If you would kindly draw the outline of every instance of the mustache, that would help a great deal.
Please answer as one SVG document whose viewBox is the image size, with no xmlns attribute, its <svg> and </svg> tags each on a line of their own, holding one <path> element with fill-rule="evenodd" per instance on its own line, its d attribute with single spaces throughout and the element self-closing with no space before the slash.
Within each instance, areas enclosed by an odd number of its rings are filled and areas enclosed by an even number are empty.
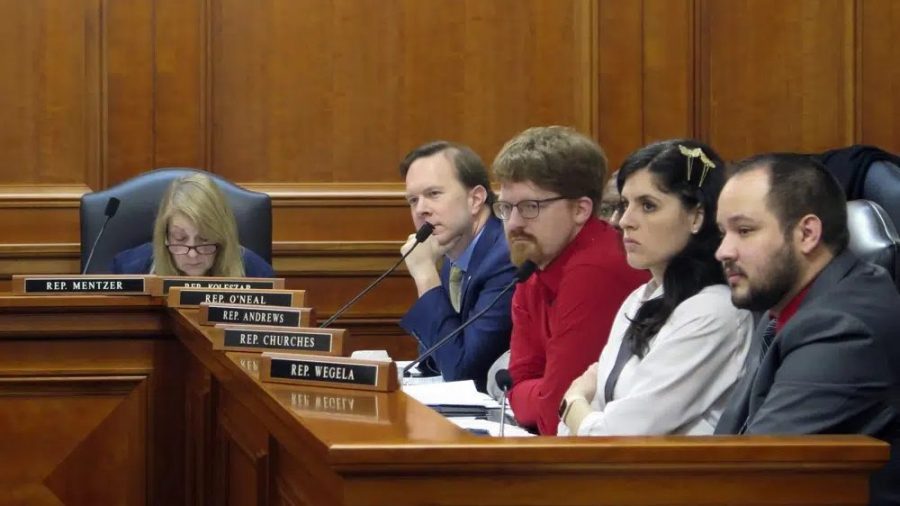
<svg viewBox="0 0 900 506">
<path fill-rule="evenodd" d="M 532 242 L 536 242 L 536 238 L 533 235 L 523 232 L 518 231 L 508 232 L 507 237 L 508 241 L 517 240 L 527 240 Z"/>
<path fill-rule="evenodd" d="M 732 261 L 723 261 L 722 264 L 723 270 L 726 276 L 739 275 L 746 276 L 745 271 L 739 267 Z"/>
</svg>

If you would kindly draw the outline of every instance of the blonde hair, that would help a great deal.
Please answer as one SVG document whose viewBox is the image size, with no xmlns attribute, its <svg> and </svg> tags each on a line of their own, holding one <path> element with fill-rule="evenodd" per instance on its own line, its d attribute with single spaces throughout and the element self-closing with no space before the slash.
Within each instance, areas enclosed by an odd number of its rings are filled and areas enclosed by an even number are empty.
<svg viewBox="0 0 900 506">
<path fill-rule="evenodd" d="M 177 268 L 166 245 L 170 220 L 177 214 L 181 214 L 192 222 L 204 237 L 218 245 L 215 260 L 207 275 L 226 277 L 243 277 L 245 274 L 235 218 L 229 204 L 218 186 L 208 175 L 199 172 L 181 177 L 172 182 L 161 200 L 154 226 L 153 241 L 154 262 L 150 273 L 164 276 L 183 275 Z"/>
</svg>

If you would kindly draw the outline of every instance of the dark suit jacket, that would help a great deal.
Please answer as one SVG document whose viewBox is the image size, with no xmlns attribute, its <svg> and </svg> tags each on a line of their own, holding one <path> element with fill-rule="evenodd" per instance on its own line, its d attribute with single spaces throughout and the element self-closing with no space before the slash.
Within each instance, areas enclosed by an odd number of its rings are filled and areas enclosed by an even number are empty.
<svg viewBox="0 0 900 506">
<path fill-rule="evenodd" d="M 509 283 L 514 279 L 515 268 L 510 262 L 508 248 L 501 221 L 492 215 L 488 220 L 476 245 L 463 280 L 459 314 L 452 308 L 447 291 L 450 263 L 445 261 L 440 274 L 441 284 L 421 296 L 402 319 L 399 325 L 420 341 L 420 352 L 451 332 L 467 319 L 482 309 Z M 433 354 L 435 366 L 447 381 L 473 379 L 478 390 L 485 391 L 487 373 L 492 363 L 504 352 L 509 349 L 511 326 L 510 306 L 513 290 L 509 290 L 489 311 Z"/>
<path fill-rule="evenodd" d="M 888 396 L 897 385 L 891 370 L 900 367 L 892 341 L 900 338 L 900 297 L 889 275 L 881 268 L 860 260 L 846 251 L 833 259 L 815 280 L 797 312 L 778 333 L 765 356 L 759 358 L 761 335 L 770 319 L 767 315 L 762 318 L 753 339 L 748 357 L 746 375 L 738 385 L 716 428 L 716 434 L 866 434 L 892 443 L 892 460 L 884 470 L 874 476 L 872 482 L 872 504 L 896 504 L 900 495 L 900 416 L 890 404 Z"/>
<path fill-rule="evenodd" d="M 114 257 L 110 271 L 115 274 L 149 274 L 153 261 L 153 252 L 152 243 L 148 242 L 134 248 L 120 252 Z M 246 277 L 274 277 L 274 272 L 271 266 L 263 259 L 251 250 L 242 247 L 242 257 Z"/>
</svg>

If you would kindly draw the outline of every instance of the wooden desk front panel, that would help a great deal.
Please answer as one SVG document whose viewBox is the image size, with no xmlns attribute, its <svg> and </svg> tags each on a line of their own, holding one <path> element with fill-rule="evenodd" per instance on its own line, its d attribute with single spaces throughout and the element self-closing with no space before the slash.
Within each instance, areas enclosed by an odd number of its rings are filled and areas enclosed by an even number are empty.
<svg viewBox="0 0 900 506">
<path fill-rule="evenodd" d="M 184 480 L 182 462 L 183 386 L 181 377 L 185 352 L 164 325 L 166 315 L 147 301 L 127 300 L 118 305 L 111 300 L 96 297 L 54 298 L 0 297 L 0 504 L 55 505 L 121 505 L 180 504 Z"/>
</svg>

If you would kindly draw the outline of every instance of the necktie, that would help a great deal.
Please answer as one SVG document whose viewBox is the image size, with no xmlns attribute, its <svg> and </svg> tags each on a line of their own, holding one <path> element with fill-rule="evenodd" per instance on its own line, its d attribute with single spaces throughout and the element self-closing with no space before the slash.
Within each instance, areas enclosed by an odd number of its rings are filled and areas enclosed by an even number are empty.
<svg viewBox="0 0 900 506">
<path fill-rule="evenodd" d="M 623 339 L 619 348 L 614 365 L 607 378 L 604 389 L 604 394 L 605 402 L 609 403 L 613 398 L 614 389 L 616 385 L 622 370 L 633 354 L 631 343 L 631 339 Z"/>
<path fill-rule="evenodd" d="M 456 312 L 460 312 L 461 292 L 461 287 L 463 275 L 463 271 L 457 265 L 452 265 L 449 274 L 449 281 L 448 285 L 450 302 Z"/>
</svg>

